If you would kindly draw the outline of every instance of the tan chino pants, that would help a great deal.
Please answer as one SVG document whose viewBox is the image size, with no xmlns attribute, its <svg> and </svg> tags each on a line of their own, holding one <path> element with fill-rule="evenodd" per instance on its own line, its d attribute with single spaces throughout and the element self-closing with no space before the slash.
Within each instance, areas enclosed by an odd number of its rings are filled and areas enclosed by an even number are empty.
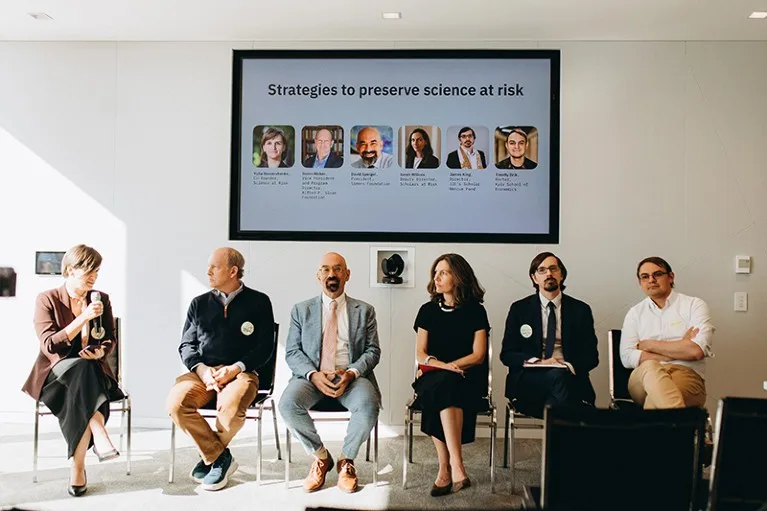
<svg viewBox="0 0 767 511">
<path fill-rule="evenodd" d="M 192 438 L 206 464 L 212 464 L 224 450 L 244 424 L 247 410 L 256 397 L 258 389 L 258 378 L 254 373 L 241 372 L 221 389 L 217 396 L 215 391 L 206 389 L 201 379 L 193 371 L 178 377 L 167 399 L 167 409 L 170 416 L 177 426 Z M 197 411 L 215 397 L 217 414 L 215 431 Z"/>
<path fill-rule="evenodd" d="M 642 363 L 633 370 L 629 378 L 628 389 L 633 400 L 641 405 L 646 409 L 661 409 L 691 407 L 704 407 L 706 400 L 705 382 L 701 376 L 692 369 L 685 366 L 674 364 L 662 364 L 654 359 Z"/>
</svg>

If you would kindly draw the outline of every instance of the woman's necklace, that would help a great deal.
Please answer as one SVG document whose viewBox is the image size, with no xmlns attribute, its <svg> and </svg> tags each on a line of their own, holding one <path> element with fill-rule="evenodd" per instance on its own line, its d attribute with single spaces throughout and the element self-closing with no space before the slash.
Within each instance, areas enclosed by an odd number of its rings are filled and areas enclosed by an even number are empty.
<svg viewBox="0 0 767 511">
<path fill-rule="evenodd" d="M 453 312 L 455 309 L 455 305 L 447 305 L 442 298 L 438 301 L 438 305 L 442 311 L 447 312 Z"/>
</svg>

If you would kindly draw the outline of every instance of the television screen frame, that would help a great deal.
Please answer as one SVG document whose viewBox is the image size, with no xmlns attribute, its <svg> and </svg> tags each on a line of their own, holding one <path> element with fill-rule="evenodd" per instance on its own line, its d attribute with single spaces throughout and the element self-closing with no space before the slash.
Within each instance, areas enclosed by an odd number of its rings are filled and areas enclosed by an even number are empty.
<svg viewBox="0 0 767 511">
<path fill-rule="evenodd" d="M 561 50 L 544 49 L 450 50 L 404 50 L 233 50 L 230 180 L 229 239 L 235 241 L 323 241 L 346 242 L 427 242 L 532 244 L 559 244 L 560 231 L 560 96 Z M 424 232 L 330 231 L 243 230 L 240 225 L 242 162 L 242 134 L 243 62 L 256 59 L 453 59 L 503 59 L 516 60 L 525 59 L 548 60 L 550 64 L 550 78 L 549 127 L 550 131 L 549 172 L 549 224 L 547 233 L 480 233 Z"/>
<path fill-rule="evenodd" d="M 35 256 L 35 275 L 61 275 L 62 267 L 61 267 L 63 258 L 66 252 L 62 251 L 36 251 Z M 47 262 L 52 264 L 52 270 L 44 270 L 41 264 Z"/>
</svg>

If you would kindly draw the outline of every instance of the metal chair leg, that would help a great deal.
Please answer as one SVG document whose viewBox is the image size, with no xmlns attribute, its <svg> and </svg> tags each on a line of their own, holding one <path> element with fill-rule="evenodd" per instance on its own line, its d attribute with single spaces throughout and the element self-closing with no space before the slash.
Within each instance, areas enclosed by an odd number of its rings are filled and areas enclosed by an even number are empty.
<svg viewBox="0 0 767 511">
<path fill-rule="evenodd" d="M 169 473 L 169 477 L 168 482 L 173 484 L 174 480 L 175 456 L 175 445 L 176 427 L 174 422 L 172 422 L 171 429 L 171 437 L 170 456 Z"/>
<path fill-rule="evenodd" d="M 260 486 L 261 484 L 262 468 L 262 460 L 263 456 L 262 447 L 262 423 L 263 403 L 258 408 L 258 415 L 256 419 L 257 423 L 257 485 Z"/>
<path fill-rule="evenodd" d="M 374 429 L 374 476 L 373 478 L 374 486 L 378 486 L 378 468 L 379 470 L 378 463 L 378 422 L 376 422 Z"/>
<path fill-rule="evenodd" d="M 122 451 L 124 448 L 124 437 L 126 430 L 126 423 L 125 419 L 126 411 L 126 401 L 124 397 L 121 404 L 121 416 L 119 442 L 119 449 Z"/>
<path fill-rule="evenodd" d="M 515 474 L 514 455 L 515 433 L 514 413 L 512 411 L 509 416 L 508 424 L 509 434 L 509 440 L 508 447 L 509 459 L 510 481 L 510 494 L 514 495 L 515 487 Z"/>
<path fill-rule="evenodd" d="M 410 463 L 413 463 L 413 424 L 414 414 L 412 410 L 409 410 L 409 420 L 408 424 L 409 432 L 409 438 L 408 451 L 409 453 L 408 458 Z"/>
<path fill-rule="evenodd" d="M 287 455 L 285 461 L 285 488 L 289 490 L 289 485 L 290 477 L 289 472 L 290 468 L 289 466 L 291 462 L 291 446 L 290 433 L 289 428 L 286 428 L 286 447 Z"/>
<path fill-rule="evenodd" d="M 270 398 L 271 406 L 271 410 L 273 418 L 273 425 L 274 429 L 275 441 L 277 453 L 277 460 L 282 460 L 281 448 L 279 438 L 278 426 L 277 421 L 277 411 L 275 406 L 274 400 Z"/>
<path fill-rule="evenodd" d="M 127 475 L 131 475 L 131 459 L 132 445 L 131 441 L 132 429 L 132 410 L 131 401 L 130 397 L 127 397 Z M 124 401 L 124 405 L 126 404 Z"/>
<path fill-rule="evenodd" d="M 371 461 L 370 456 L 371 441 L 370 436 L 366 442 L 366 462 L 370 462 Z"/>
<path fill-rule="evenodd" d="M 504 436 L 504 446 L 503 465 L 504 469 L 508 467 L 508 453 L 509 431 L 509 419 L 510 409 L 508 405 L 505 408 L 505 413 Z"/>
<path fill-rule="evenodd" d="M 406 489 L 408 461 L 409 434 L 408 435 L 409 428 L 408 428 L 410 420 L 409 410 L 406 406 L 405 423 L 403 445 L 402 468 L 403 466 L 402 480 L 402 484 L 403 490 Z"/>
<path fill-rule="evenodd" d="M 34 428 L 33 451 L 33 482 L 37 484 L 38 478 L 38 460 L 39 438 L 39 416 L 40 418 L 39 410 L 40 406 L 38 401 L 35 406 L 35 419 Z"/>
<path fill-rule="evenodd" d="M 495 458 L 494 454 L 495 452 L 496 430 L 495 411 L 493 414 L 493 423 L 491 426 L 490 456 L 490 469 L 491 489 L 491 493 L 494 493 L 495 477 Z"/>
</svg>

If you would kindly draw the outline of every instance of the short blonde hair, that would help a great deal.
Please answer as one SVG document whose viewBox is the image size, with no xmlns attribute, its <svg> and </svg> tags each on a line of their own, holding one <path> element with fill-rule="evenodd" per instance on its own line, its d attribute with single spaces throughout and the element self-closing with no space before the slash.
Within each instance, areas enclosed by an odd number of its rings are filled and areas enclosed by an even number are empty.
<svg viewBox="0 0 767 511">
<path fill-rule="evenodd" d="M 99 269 L 102 262 L 102 257 L 100 253 L 93 248 L 83 244 L 79 244 L 69 249 L 65 254 L 62 260 L 62 275 L 66 277 L 68 269 L 81 269 L 86 273 L 90 273 Z"/>
</svg>

